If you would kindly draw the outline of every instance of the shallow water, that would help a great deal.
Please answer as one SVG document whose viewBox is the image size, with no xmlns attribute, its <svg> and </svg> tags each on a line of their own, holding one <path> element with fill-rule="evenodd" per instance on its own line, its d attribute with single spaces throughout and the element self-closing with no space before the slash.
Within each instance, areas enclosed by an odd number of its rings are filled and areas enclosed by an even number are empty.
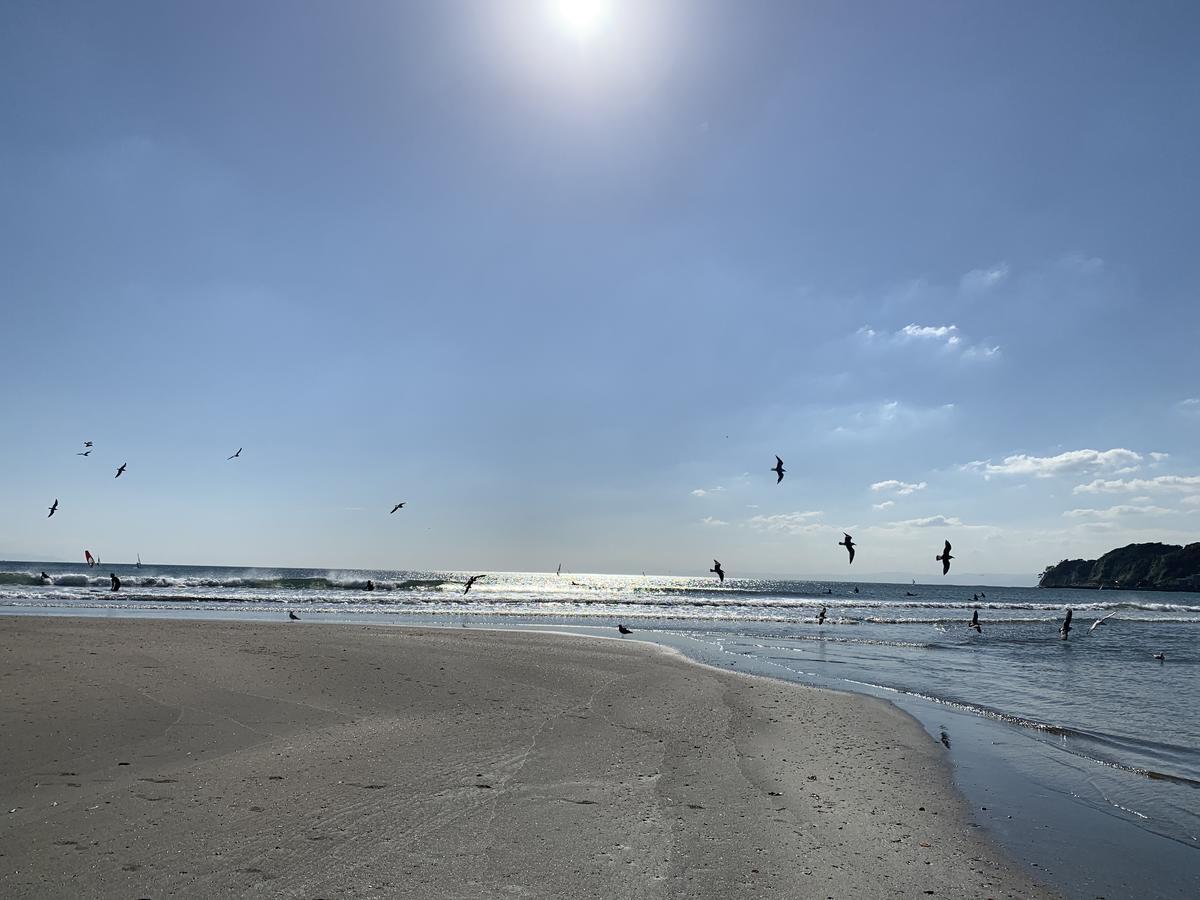
<svg viewBox="0 0 1200 900">
<path fill-rule="evenodd" d="M 289 607 L 304 616 L 335 620 L 541 626 L 609 635 L 617 621 L 706 663 L 885 697 L 915 715 L 950 751 L 979 820 L 1024 860 L 1077 895 L 1200 897 L 1200 648 L 1200 594 L 878 584 L 803 582 L 728 579 L 722 587 L 709 578 L 491 573 L 463 595 L 464 573 L 243 569 L 211 567 L 75 565 L 0 562 L 0 611 L 273 618 Z M 1076 612 L 1069 641 L 1059 640 L 1058 624 L 1068 606 Z M 973 609 L 979 609 L 982 635 L 965 627 Z M 120 593 L 108 592 L 110 570 L 123 579 Z M 1114 617 L 1091 632 L 1092 621 L 1111 613 Z M 828 609 L 824 625 L 815 622 L 822 606 Z"/>
</svg>

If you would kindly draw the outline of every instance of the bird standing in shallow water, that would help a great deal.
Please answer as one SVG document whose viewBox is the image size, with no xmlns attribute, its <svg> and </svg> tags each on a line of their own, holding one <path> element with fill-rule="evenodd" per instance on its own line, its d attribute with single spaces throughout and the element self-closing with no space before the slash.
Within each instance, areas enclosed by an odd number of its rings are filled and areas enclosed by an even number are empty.
<svg viewBox="0 0 1200 900">
<path fill-rule="evenodd" d="M 618 624 L 618 631 L 623 635 L 627 635 L 632 633 L 632 630 L 627 628 L 624 624 Z"/>
<path fill-rule="evenodd" d="M 298 621 L 299 619 L 298 615 L 296 615 L 294 611 L 289 610 L 288 614 L 289 620 L 293 620 Z"/>
<path fill-rule="evenodd" d="M 951 543 L 947 540 L 944 545 L 944 549 L 942 554 L 935 557 L 936 560 L 943 562 L 943 573 L 944 575 L 948 573 L 950 566 L 950 560 L 955 558 L 951 556 Z"/>
<path fill-rule="evenodd" d="M 719 578 L 719 582 L 723 584 L 725 574 L 719 561 L 714 559 L 714 567 L 708 571 L 717 574 Z"/>
<path fill-rule="evenodd" d="M 777 454 L 776 458 L 777 462 L 775 467 L 770 470 L 777 474 L 777 484 L 782 481 L 786 470 L 783 466 L 781 458 Z"/>
<path fill-rule="evenodd" d="M 851 537 L 848 533 L 844 533 L 844 540 L 838 543 L 839 546 L 843 546 L 847 549 L 849 557 L 849 564 L 852 564 L 855 554 L 855 545 Z"/>
</svg>

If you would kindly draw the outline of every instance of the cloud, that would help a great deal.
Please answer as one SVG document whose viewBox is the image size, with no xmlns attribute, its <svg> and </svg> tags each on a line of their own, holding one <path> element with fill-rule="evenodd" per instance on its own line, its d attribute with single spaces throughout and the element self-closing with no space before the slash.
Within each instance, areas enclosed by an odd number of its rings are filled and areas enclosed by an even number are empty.
<svg viewBox="0 0 1200 900">
<path fill-rule="evenodd" d="M 713 493 L 721 492 L 726 489 L 722 486 L 717 486 L 706 490 L 698 488 L 690 492 L 692 496 L 701 497 L 707 496 L 708 494 Z"/>
<path fill-rule="evenodd" d="M 1187 398 L 1180 401 L 1176 406 L 1179 411 L 1187 415 L 1200 416 L 1200 398 Z"/>
<path fill-rule="evenodd" d="M 1200 493 L 1195 495 L 1192 495 L 1182 498 L 1181 503 L 1189 505 L 1195 505 L 1200 506 Z"/>
<path fill-rule="evenodd" d="M 932 345 L 941 353 L 957 353 L 959 358 L 986 359 L 996 356 L 1000 351 L 1000 346 L 977 345 L 973 346 L 966 344 L 957 324 L 929 325 L 911 323 L 894 332 L 882 332 L 868 326 L 861 327 L 855 332 L 863 343 L 880 347 L 891 347 Z"/>
<path fill-rule="evenodd" d="M 872 508 L 878 510 L 883 510 L 891 507 L 895 505 L 895 500 L 887 500 L 880 503 L 872 505 Z"/>
<path fill-rule="evenodd" d="M 1163 475 L 1150 479 L 1113 479 L 1109 480 L 1097 479 L 1085 484 L 1080 484 L 1073 488 L 1073 494 L 1096 493 L 1136 493 L 1162 491 L 1173 491 L 1185 493 L 1200 492 L 1200 476 Z"/>
<path fill-rule="evenodd" d="M 729 523 L 711 516 L 706 516 L 700 520 L 703 525 L 713 527 L 727 526 Z"/>
<path fill-rule="evenodd" d="M 927 486 L 927 482 L 913 483 L 908 483 L 893 479 L 883 481 L 874 483 L 869 488 L 873 491 L 889 491 L 894 490 L 898 496 L 904 496 L 909 495 L 917 491 L 924 490 Z"/>
<path fill-rule="evenodd" d="M 887 527 L 892 528 L 920 528 L 943 527 L 964 527 L 964 523 L 957 517 L 949 517 L 941 515 L 905 520 L 889 523 Z"/>
<path fill-rule="evenodd" d="M 1169 514 L 1173 511 L 1162 507 L 1150 505 L 1146 506 L 1116 505 L 1105 509 L 1082 508 L 1064 511 L 1062 516 L 1074 518 L 1085 518 L 1101 520 L 1111 520 L 1126 516 L 1139 515 L 1164 515 Z"/>
<path fill-rule="evenodd" d="M 954 403 L 935 407 L 915 407 L 896 401 L 887 401 L 882 403 L 829 411 L 842 420 L 832 429 L 832 434 L 845 437 L 875 436 L 884 431 L 895 431 L 912 430 L 944 420 L 954 411 Z"/>
<path fill-rule="evenodd" d="M 1159 463 L 1164 461 L 1169 458 L 1170 454 L 1163 452 L 1150 452 L 1149 455 L 1153 463 Z"/>
<path fill-rule="evenodd" d="M 753 528 L 760 530 L 772 532 L 782 532 L 794 534 L 809 533 L 825 530 L 829 527 L 811 520 L 823 515 L 823 511 L 808 511 L 770 515 L 772 516 L 757 515 L 751 518 L 748 523 Z"/>
<path fill-rule="evenodd" d="M 1007 456 L 999 465 L 987 460 L 976 460 L 960 467 L 966 471 L 979 471 L 987 478 L 996 475 L 1013 475 L 1045 478 L 1103 468 L 1117 469 L 1118 473 L 1135 470 L 1143 458 L 1139 453 L 1123 448 L 1117 448 L 1104 451 L 1089 449 L 1069 451 L 1050 457 L 1039 457 L 1022 454 Z"/>
<path fill-rule="evenodd" d="M 960 289 L 965 293 L 980 293 L 990 290 L 1006 280 L 1010 271 L 1008 263 L 1002 262 L 989 268 L 972 270 L 961 277 Z"/>
</svg>

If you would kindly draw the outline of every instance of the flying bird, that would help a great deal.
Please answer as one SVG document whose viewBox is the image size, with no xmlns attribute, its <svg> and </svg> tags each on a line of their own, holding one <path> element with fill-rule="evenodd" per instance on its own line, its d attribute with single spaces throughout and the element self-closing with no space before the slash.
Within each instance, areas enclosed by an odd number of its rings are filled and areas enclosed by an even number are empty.
<svg viewBox="0 0 1200 900">
<path fill-rule="evenodd" d="M 823 606 L 817 618 L 817 624 L 822 625 L 826 617 L 827 608 Z"/>
<path fill-rule="evenodd" d="M 844 540 L 838 543 L 839 546 L 843 546 L 847 549 L 849 556 L 849 563 L 852 564 L 855 553 L 855 545 L 851 537 L 848 533 L 844 533 Z"/>
<path fill-rule="evenodd" d="M 86 441 L 82 443 L 86 448 L 90 448 L 94 446 L 92 441 Z"/>
<path fill-rule="evenodd" d="M 627 628 L 624 624 L 618 624 L 618 631 L 623 635 L 627 635 L 632 633 L 632 630 Z"/>
<path fill-rule="evenodd" d="M 1067 609 L 1066 616 L 1060 627 L 1060 639 L 1065 641 L 1068 639 L 1073 615 L 1073 610 Z"/>
<path fill-rule="evenodd" d="M 125 472 L 127 464 L 123 463 L 121 467 L 119 467 L 114 478 L 118 478 Z"/>
<path fill-rule="evenodd" d="M 975 629 L 977 633 L 981 633 L 981 628 L 978 617 L 978 610 L 974 610 L 972 619 L 967 628 Z"/>
<path fill-rule="evenodd" d="M 714 567 L 707 571 L 717 574 L 719 578 L 719 582 L 723 584 L 725 574 L 719 561 L 714 559 Z"/>
<path fill-rule="evenodd" d="M 240 457 L 240 453 L 241 453 L 243 448 L 239 447 L 238 451 L 234 454 L 227 458 L 227 461 Z"/>
<path fill-rule="evenodd" d="M 298 621 L 300 617 L 293 612 L 295 611 L 289 610 L 288 614 L 289 620 L 293 620 Z"/>
<path fill-rule="evenodd" d="M 89 456 L 92 451 L 91 449 L 82 452 L 78 452 L 77 455 L 85 456 L 85 457 Z"/>
<path fill-rule="evenodd" d="M 777 462 L 775 467 L 770 470 L 777 474 L 777 484 L 782 481 L 786 470 L 783 466 L 781 458 L 777 454 L 776 458 Z"/>
<path fill-rule="evenodd" d="M 1089 634 L 1095 630 L 1099 626 L 1103 624 L 1108 619 L 1116 615 L 1115 611 L 1093 622 L 1088 631 Z"/>
<path fill-rule="evenodd" d="M 486 577 L 486 575 L 473 575 L 469 577 L 464 590 L 464 595 L 469 592 L 469 591 L 476 580 Z"/>
<path fill-rule="evenodd" d="M 52 517 L 56 511 L 58 507 L 59 502 L 57 498 L 56 498 L 53 504 L 49 509 L 49 513 L 47 517 L 48 518 Z"/>
<path fill-rule="evenodd" d="M 392 509 L 389 514 L 394 514 L 398 510 L 402 508 L 406 505 L 406 501 L 404 502 L 400 502 L 395 505 Z"/>
<path fill-rule="evenodd" d="M 948 539 L 945 543 L 943 553 L 935 557 L 936 561 L 941 561 L 943 565 L 943 575 L 947 574 L 950 568 L 950 560 L 954 558 L 951 554 L 951 545 Z"/>
</svg>

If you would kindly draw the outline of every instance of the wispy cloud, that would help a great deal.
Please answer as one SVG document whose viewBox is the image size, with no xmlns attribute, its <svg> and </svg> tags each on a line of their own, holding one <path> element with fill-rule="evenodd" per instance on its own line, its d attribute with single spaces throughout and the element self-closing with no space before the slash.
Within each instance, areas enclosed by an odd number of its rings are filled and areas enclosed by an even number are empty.
<svg viewBox="0 0 1200 900">
<path fill-rule="evenodd" d="M 980 472 L 987 478 L 996 475 L 1030 476 L 1044 478 L 1067 474 L 1075 474 L 1097 469 L 1115 469 L 1119 473 L 1135 470 L 1143 459 L 1141 454 L 1121 447 L 1104 451 L 1086 449 L 1067 451 L 1056 456 L 1042 457 L 1019 454 L 1006 457 L 1001 463 L 993 463 L 989 460 L 976 460 L 961 466 L 963 470 Z"/>
<path fill-rule="evenodd" d="M 1064 511 L 1063 516 L 1074 518 L 1083 518 L 1101 520 L 1112 520 L 1128 516 L 1149 515 L 1164 515 L 1171 514 L 1172 510 L 1157 506 L 1149 505 L 1142 506 L 1126 505 L 1116 505 L 1105 509 L 1081 508 Z"/>
<path fill-rule="evenodd" d="M 926 346 L 932 347 L 941 353 L 951 353 L 960 358 L 987 359 L 1000 353 L 1000 346 L 972 345 L 967 344 L 957 324 L 928 325 L 911 323 L 894 332 L 879 331 L 869 326 L 860 327 L 856 333 L 860 341 L 869 346 L 883 347 Z"/>
<path fill-rule="evenodd" d="M 730 523 L 711 516 L 706 516 L 700 520 L 702 525 L 713 527 L 727 526 Z"/>
<path fill-rule="evenodd" d="M 894 528 L 922 528 L 945 527 L 964 527 L 962 520 L 957 517 L 949 517 L 942 515 L 936 515 L 927 517 L 904 520 L 889 523 L 887 527 Z"/>
<path fill-rule="evenodd" d="M 1002 262 L 988 268 L 975 269 L 963 275 L 960 282 L 960 288 L 965 293 L 976 294 L 985 292 L 997 286 L 1006 280 L 1010 271 L 1008 263 Z"/>
<path fill-rule="evenodd" d="M 909 483 L 893 479 L 883 481 L 874 483 L 869 487 L 873 491 L 893 491 L 900 496 L 904 496 L 909 495 L 917 491 L 924 490 L 927 486 L 927 482 Z"/>
<path fill-rule="evenodd" d="M 834 411 L 841 421 L 832 429 L 832 434 L 842 437 L 875 436 L 884 431 L 911 430 L 943 421 L 954 412 L 954 403 L 935 407 L 915 407 L 895 400 L 881 403 Z"/>
<path fill-rule="evenodd" d="M 873 504 L 871 508 L 878 510 L 884 510 L 889 508 L 895 505 L 895 500 L 886 500 L 882 502 L 877 504 Z"/>
<path fill-rule="evenodd" d="M 1187 398 L 1177 403 L 1177 409 L 1185 415 L 1200 416 L 1200 398 Z"/>
<path fill-rule="evenodd" d="M 1200 492 L 1200 476 L 1163 475 L 1150 479 L 1113 479 L 1109 480 L 1097 479 L 1085 484 L 1080 484 L 1073 488 L 1073 494 L 1098 493 L 1133 493 L 1167 491 L 1172 491 L 1185 493 Z"/>
<path fill-rule="evenodd" d="M 707 489 L 698 488 L 691 491 L 690 494 L 697 497 L 703 497 L 713 493 L 723 492 L 726 489 L 722 486 L 717 486 Z"/>
<path fill-rule="evenodd" d="M 823 515 L 823 511 L 807 511 L 778 514 L 769 516 L 757 515 L 751 518 L 748 523 L 752 528 L 770 532 L 781 532 L 793 534 L 810 533 L 827 529 L 828 527 L 813 520 Z"/>
</svg>

